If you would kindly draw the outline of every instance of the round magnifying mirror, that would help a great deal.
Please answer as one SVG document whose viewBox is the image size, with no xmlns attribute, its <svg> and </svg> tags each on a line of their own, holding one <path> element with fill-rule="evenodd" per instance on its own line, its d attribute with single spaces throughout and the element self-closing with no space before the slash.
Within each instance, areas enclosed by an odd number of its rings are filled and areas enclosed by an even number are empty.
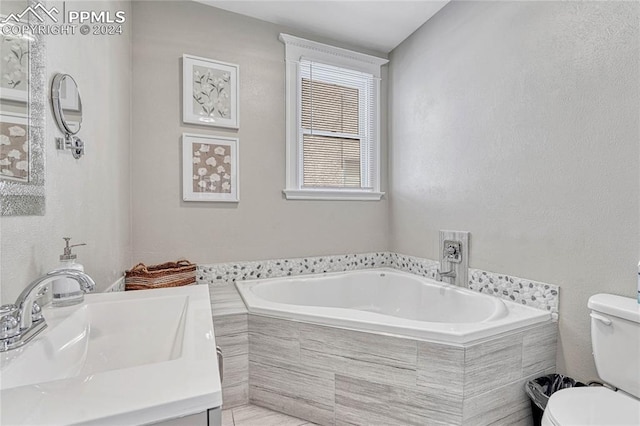
<svg viewBox="0 0 640 426">
<path fill-rule="evenodd" d="M 53 78 L 52 89 L 52 99 L 54 115 L 58 126 L 62 132 L 73 135 L 77 134 L 81 128 L 82 118 L 82 108 L 81 99 L 76 81 L 69 74 L 58 74 Z"/>
</svg>

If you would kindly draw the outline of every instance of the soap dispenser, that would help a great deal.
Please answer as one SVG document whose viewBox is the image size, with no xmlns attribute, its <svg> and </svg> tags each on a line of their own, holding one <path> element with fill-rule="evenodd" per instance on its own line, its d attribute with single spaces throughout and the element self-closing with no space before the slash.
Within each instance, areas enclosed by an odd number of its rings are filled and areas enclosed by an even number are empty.
<svg viewBox="0 0 640 426">
<path fill-rule="evenodd" d="M 60 278 L 52 282 L 52 306 L 59 307 L 68 306 L 80 303 L 84 300 L 84 294 L 77 281 L 67 278 Z M 82 264 L 76 262 L 76 255 L 70 251 L 74 247 L 87 245 L 85 243 L 70 245 L 71 238 L 64 237 L 65 243 L 64 251 L 60 258 L 60 264 L 57 269 L 72 269 L 84 272 L 84 268 Z"/>
</svg>

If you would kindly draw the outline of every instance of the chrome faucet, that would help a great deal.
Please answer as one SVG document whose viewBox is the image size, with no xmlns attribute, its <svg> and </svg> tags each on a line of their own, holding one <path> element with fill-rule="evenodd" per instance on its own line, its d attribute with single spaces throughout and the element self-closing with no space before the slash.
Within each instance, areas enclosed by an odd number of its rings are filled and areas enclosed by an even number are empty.
<svg viewBox="0 0 640 426">
<path fill-rule="evenodd" d="M 438 281 L 442 281 L 442 278 L 451 278 L 455 279 L 456 277 L 456 272 L 454 267 L 452 265 L 451 270 L 445 272 L 441 272 L 439 267 L 436 271 L 436 280 Z"/>
<path fill-rule="evenodd" d="M 445 272 L 441 272 L 440 267 L 436 270 L 436 281 L 442 281 L 442 278 L 451 278 L 455 280 L 456 276 L 455 266 L 450 262 L 459 263 L 460 259 L 460 246 L 458 242 L 450 241 L 445 241 L 445 244 L 443 256 L 441 264 L 447 261 L 450 263 L 450 270 Z"/>
<path fill-rule="evenodd" d="M 469 232 L 463 231 L 441 230 L 439 241 L 439 263 L 435 278 L 439 281 L 462 287 L 468 288 L 469 254 Z"/>
<path fill-rule="evenodd" d="M 40 307 L 35 301 L 41 294 L 41 290 L 51 281 L 60 278 L 69 278 L 77 281 L 81 289 L 86 293 L 91 292 L 95 287 L 95 282 L 91 277 L 81 271 L 69 269 L 58 269 L 50 272 L 40 277 L 29 284 L 18 297 L 15 303 L 0 306 L 0 353 L 22 346 L 34 337 L 47 326 Z"/>
</svg>

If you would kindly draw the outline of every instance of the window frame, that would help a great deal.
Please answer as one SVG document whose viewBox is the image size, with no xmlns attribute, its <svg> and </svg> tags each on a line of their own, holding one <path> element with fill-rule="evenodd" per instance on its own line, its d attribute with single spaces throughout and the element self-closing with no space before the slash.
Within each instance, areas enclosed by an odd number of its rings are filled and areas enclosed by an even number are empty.
<svg viewBox="0 0 640 426">
<path fill-rule="evenodd" d="M 380 87 L 381 67 L 389 60 L 284 34 L 280 34 L 279 38 L 285 45 L 286 89 L 285 93 L 286 115 L 286 180 L 283 192 L 287 200 L 356 200 L 379 201 L 384 194 L 380 189 Z M 359 188 L 315 188 L 303 187 L 301 141 L 303 133 L 301 123 L 302 78 L 298 63 L 303 59 L 370 74 L 374 76 L 373 95 L 375 99 L 373 117 L 375 122 L 373 126 L 375 134 L 371 139 L 374 165 L 371 169 L 374 173 L 369 177 L 371 190 Z M 361 166 L 365 163 L 361 160 Z"/>
</svg>

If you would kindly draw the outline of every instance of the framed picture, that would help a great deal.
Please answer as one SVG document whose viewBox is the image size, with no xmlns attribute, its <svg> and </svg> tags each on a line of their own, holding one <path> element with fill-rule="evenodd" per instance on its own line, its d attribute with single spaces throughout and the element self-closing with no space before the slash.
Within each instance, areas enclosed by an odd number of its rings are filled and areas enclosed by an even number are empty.
<svg viewBox="0 0 640 426">
<path fill-rule="evenodd" d="M 29 129 L 28 118 L 25 114 L 6 113 L 0 112 L 0 178 L 14 181 L 29 182 L 30 155 L 29 140 Z"/>
<path fill-rule="evenodd" d="M 184 133 L 182 137 L 183 153 L 183 201 L 192 201 L 239 202 L 238 172 L 238 139 L 225 137 Z"/>
<path fill-rule="evenodd" d="M 0 34 L 0 68 L 2 71 L 0 77 L 0 99 L 27 103 L 29 96 L 29 71 L 30 67 L 29 56 L 30 43 L 28 37 L 17 35 L 8 35 Z M 4 22 L 6 16 L 0 15 L 0 22 Z M 23 22 L 24 26 L 29 23 Z"/>
<path fill-rule="evenodd" d="M 239 129 L 239 104 L 238 100 L 239 90 L 239 69 L 237 65 L 189 55 L 183 55 L 183 122 L 202 125 Z"/>
</svg>

